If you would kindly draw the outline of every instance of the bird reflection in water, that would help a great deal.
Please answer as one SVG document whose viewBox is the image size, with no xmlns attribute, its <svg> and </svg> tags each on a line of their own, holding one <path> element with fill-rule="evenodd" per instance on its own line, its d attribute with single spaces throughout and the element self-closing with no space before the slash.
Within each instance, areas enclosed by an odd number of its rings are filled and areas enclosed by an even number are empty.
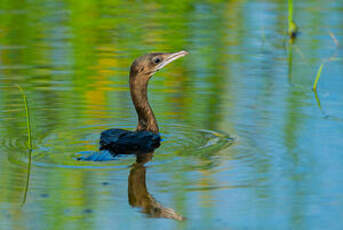
<svg viewBox="0 0 343 230">
<path fill-rule="evenodd" d="M 128 179 L 128 194 L 129 204 L 133 207 L 140 207 L 142 212 L 152 217 L 159 218 L 167 218 L 181 221 L 186 219 L 179 214 L 173 209 L 164 207 L 149 193 L 146 183 L 146 169 L 145 164 L 151 160 L 153 156 L 153 152 L 148 153 L 140 154 L 136 154 L 136 162 L 132 165 Z"/>
</svg>

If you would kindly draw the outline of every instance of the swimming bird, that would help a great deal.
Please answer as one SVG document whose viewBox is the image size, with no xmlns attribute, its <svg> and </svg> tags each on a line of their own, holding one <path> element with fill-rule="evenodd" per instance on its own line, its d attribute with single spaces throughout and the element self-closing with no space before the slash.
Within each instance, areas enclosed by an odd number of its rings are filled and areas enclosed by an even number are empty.
<svg viewBox="0 0 343 230">
<path fill-rule="evenodd" d="M 152 76 L 168 64 L 179 58 L 181 58 L 189 53 L 185 51 L 179 51 L 181 52 L 169 53 L 150 53 L 135 59 L 130 68 L 129 81 L 130 93 L 132 101 L 138 116 L 138 124 L 136 130 L 132 131 L 114 128 L 103 131 L 100 136 L 100 150 L 107 150 L 114 156 L 118 154 L 149 153 L 160 146 L 160 137 L 158 124 L 148 100 L 148 83 Z"/>
</svg>

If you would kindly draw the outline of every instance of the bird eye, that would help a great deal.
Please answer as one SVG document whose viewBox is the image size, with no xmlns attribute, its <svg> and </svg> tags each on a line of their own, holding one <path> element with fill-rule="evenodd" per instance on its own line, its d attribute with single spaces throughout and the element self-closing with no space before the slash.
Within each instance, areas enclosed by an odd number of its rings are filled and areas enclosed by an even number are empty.
<svg viewBox="0 0 343 230">
<path fill-rule="evenodd" d="M 153 59 L 153 61 L 156 65 L 157 64 L 161 62 L 161 59 L 158 57 L 157 57 Z"/>
</svg>

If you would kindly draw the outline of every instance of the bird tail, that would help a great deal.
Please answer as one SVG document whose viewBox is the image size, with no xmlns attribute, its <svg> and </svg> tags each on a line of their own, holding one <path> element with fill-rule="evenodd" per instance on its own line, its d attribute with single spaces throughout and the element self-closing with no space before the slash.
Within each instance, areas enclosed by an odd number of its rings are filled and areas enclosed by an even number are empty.
<svg viewBox="0 0 343 230">
<path fill-rule="evenodd" d="M 88 151 L 85 155 L 83 155 L 78 157 L 77 160 L 82 161 L 108 161 L 113 160 L 115 159 L 115 155 L 113 155 L 107 150 L 103 150 L 96 152 L 91 152 L 90 155 Z"/>
</svg>

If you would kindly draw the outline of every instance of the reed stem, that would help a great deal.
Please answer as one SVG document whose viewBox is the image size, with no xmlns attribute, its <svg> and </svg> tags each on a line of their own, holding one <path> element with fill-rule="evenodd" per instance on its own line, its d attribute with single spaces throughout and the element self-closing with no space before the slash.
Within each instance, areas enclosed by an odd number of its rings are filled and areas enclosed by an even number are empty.
<svg viewBox="0 0 343 230">
<path fill-rule="evenodd" d="M 317 90 L 317 86 L 319 79 L 321 75 L 322 70 L 324 65 L 324 63 L 322 63 L 319 68 L 317 72 L 317 73 L 313 86 L 313 91 L 316 91 Z"/>
<path fill-rule="evenodd" d="M 17 87 L 20 91 L 23 97 L 25 110 L 26 121 L 27 135 L 27 145 L 29 150 L 32 150 L 32 140 L 31 123 L 30 114 L 28 101 L 23 89 L 22 88 L 21 86 L 17 85 L 16 85 Z"/>
<path fill-rule="evenodd" d="M 28 157 L 28 164 L 27 168 L 26 181 L 24 191 L 24 195 L 23 200 L 21 205 L 23 206 L 25 203 L 27 199 L 27 195 L 29 188 L 30 176 L 31 172 L 32 156 L 32 140 L 31 123 L 31 119 L 30 114 L 28 101 L 23 89 L 22 88 L 21 86 L 17 85 L 16 84 L 17 87 L 20 91 L 23 97 L 25 110 L 26 121 L 27 137 Z"/>
<path fill-rule="evenodd" d="M 293 0 L 288 0 L 288 27 L 290 31 L 290 27 L 293 21 Z"/>
</svg>

